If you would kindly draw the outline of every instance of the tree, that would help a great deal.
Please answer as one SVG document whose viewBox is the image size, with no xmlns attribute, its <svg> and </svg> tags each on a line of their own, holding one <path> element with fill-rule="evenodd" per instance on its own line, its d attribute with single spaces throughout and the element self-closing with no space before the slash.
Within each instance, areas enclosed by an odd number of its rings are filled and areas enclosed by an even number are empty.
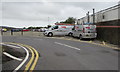
<svg viewBox="0 0 120 72">
<path fill-rule="evenodd" d="M 65 23 L 74 24 L 76 19 L 72 17 L 70 17 L 66 20 L 59 23 Z"/>
<path fill-rule="evenodd" d="M 33 27 L 28 27 L 28 29 L 33 29 Z"/>
<path fill-rule="evenodd" d="M 23 27 L 23 29 L 26 29 L 26 27 Z"/>
</svg>

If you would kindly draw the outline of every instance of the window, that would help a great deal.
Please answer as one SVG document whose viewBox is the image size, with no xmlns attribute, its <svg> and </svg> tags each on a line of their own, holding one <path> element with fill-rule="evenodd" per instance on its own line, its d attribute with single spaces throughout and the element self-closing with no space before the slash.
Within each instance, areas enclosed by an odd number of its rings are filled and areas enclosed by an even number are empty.
<svg viewBox="0 0 120 72">
<path fill-rule="evenodd" d="M 55 26 L 54 29 L 58 29 L 58 26 Z"/>
<path fill-rule="evenodd" d="M 104 16 L 103 14 L 102 19 L 105 19 L 105 15 Z"/>
</svg>

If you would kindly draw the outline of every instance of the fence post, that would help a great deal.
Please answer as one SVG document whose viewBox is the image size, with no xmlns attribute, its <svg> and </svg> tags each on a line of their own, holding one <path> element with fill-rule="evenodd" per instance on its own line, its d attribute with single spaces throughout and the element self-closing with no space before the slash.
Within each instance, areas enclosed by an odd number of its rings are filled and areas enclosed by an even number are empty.
<svg viewBox="0 0 120 72">
<path fill-rule="evenodd" d="M 11 29 L 11 35 L 13 35 L 13 29 Z"/>
<path fill-rule="evenodd" d="M 3 32 L 1 28 L 1 35 L 3 35 Z"/>
<path fill-rule="evenodd" d="M 23 35 L 23 28 L 21 31 L 21 35 Z"/>
</svg>

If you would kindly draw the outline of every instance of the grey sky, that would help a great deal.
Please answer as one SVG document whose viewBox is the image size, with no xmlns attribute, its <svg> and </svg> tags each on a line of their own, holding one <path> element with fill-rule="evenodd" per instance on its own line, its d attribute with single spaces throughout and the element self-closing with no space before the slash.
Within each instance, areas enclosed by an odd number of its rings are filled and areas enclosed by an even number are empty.
<svg viewBox="0 0 120 72">
<path fill-rule="evenodd" d="M 0 7 L 0 13 L 2 13 L 2 17 L 0 17 L 0 22 L 2 19 L 2 26 L 20 27 L 39 26 L 47 26 L 49 24 L 53 25 L 56 22 L 62 21 L 68 18 L 69 17 L 81 18 L 82 17 L 86 15 L 87 11 L 90 11 L 92 14 L 92 8 L 94 8 L 97 10 L 95 11 L 100 11 L 101 9 L 105 9 L 109 7 L 113 6 L 117 4 L 117 1 L 113 2 L 88 2 L 90 1 L 86 2 L 63 2 L 65 1 L 57 2 L 47 2 L 47 0 L 43 1 L 43 0 L 40 2 L 33 2 L 25 1 L 25 0 L 21 2 L 18 2 L 21 0 L 11 0 L 12 2 L 5 0 L 3 0 L 1 5 L 1 2 L 0 5 L 1 6 L 3 7 Z"/>
</svg>

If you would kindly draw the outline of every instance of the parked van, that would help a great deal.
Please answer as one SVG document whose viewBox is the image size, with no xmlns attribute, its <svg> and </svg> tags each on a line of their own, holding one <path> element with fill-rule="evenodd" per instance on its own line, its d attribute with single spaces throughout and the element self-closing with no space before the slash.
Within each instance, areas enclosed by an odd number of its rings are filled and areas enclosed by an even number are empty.
<svg viewBox="0 0 120 72">
<path fill-rule="evenodd" d="M 96 25 L 94 25 L 91 23 L 87 23 L 83 24 L 75 25 L 73 29 L 72 28 L 73 36 L 73 37 L 77 37 L 81 39 L 86 38 L 88 38 L 93 39 L 97 37 L 96 29 Z"/>
<path fill-rule="evenodd" d="M 51 27 L 46 31 L 45 30 L 44 35 L 49 36 L 53 36 L 58 35 L 58 36 L 62 35 L 63 36 L 68 35 L 72 35 L 72 28 L 75 26 L 71 25 L 55 25 Z"/>
</svg>

